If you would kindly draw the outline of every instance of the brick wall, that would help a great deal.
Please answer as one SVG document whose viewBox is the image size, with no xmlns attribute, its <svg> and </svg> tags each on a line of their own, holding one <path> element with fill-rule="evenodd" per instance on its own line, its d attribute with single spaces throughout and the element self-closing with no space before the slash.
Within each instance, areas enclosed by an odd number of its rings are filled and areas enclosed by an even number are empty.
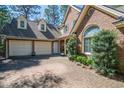
<svg viewBox="0 0 124 93">
<path fill-rule="evenodd" d="M 88 28 L 87 27 L 94 25 L 97 25 L 100 29 L 104 29 L 115 30 L 113 31 L 117 32 L 117 36 L 116 39 L 117 37 L 116 41 L 117 39 L 118 48 L 117 55 L 119 59 L 120 63 L 119 67 L 122 72 L 124 73 L 124 29 L 118 29 L 111 23 L 116 20 L 116 19 L 111 16 L 104 13 L 98 10 L 92 8 L 92 12 L 90 9 L 90 12 L 87 13 L 84 19 L 80 25 L 80 26 L 77 31 L 79 32 L 77 32 L 78 38 L 78 51 L 79 53 L 83 53 L 84 52 L 83 41 L 83 35 L 84 31 Z"/>
<path fill-rule="evenodd" d="M 66 19 L 65 24 L 66 25 L 70 26 L 69 27 L 68 31 L 69 33 L 72 29 L 73 25 L 71 24 L 73 24 L 73 20 L 77 20 L 78 16 L 79 16 L 80 12 L 71 7 L 70 6 L 69 12 Z"/>
</svg>

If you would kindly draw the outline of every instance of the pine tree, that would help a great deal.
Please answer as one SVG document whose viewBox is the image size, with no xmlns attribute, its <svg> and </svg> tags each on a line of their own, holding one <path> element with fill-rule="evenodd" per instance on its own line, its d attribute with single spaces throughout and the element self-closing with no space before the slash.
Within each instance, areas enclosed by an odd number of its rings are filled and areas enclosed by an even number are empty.
<svg viewBox="0 0 124 93">
<path fill-rule="evenodd" d="M 6 22 L 7 24 L 10 20 L 9 12 L 6 6 L 0 6 L 0 32 L 2 29 L 6 24 Z"/>
<path fill-rule="evenodd" d="M 61 5 L 60 8 L 61 22 L 62 22 L 65 14 L 68 7 L 68 5 Z"/>
<path fill-rule="evenodd" d="M 1 41 L 3 41 L 1 37 L 2 32 L 1 31 L 6 24 L 10 21 L 9 13 L 7 7 L 5 6 L 0 6 L 0 55 L 2 55 L 5 51 L 5 47 L 3 42 Z"/>
<path fill-rule="evenodd" d="M 53 24 L 56 26 L 58 26 L 60 23 L 60 17 L 59 10 L 59 6 L 55 5 L 48 5 L 48 6 L 45 10 L 45 18 L 48 23 Z"/>
</svg>

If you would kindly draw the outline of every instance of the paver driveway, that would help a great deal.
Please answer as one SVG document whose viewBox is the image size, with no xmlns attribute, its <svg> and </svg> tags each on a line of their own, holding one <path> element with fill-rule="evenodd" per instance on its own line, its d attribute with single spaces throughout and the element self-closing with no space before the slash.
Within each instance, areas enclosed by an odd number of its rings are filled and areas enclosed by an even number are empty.
<svg viewBox="0 0 124 93">
<path fill-rule="evenodd" d="M 90 69 L 83 68 L 80 66 L 78 66 L 74 63 L 69 61 L 67 57 L 56 56 L 50 57 L 51 56 L 47 56 L 43 57 L 37 57 L 25 59 L 22 59 L 14 60 L 14 64 L 13 62 L 10 64 L 9 65 L 3 64 L 1 68 L 0 66 L 0 74 L 5 76 L 4 78 L 0 80 L 6 84 L 12 82 L 12 80 L 13 80 L 19 77 L 27 75 L 30 77 L 32 74 L 37 73 L 46 73 L 48 71 L 55 73 L 57 75 L 61 76 L 64 80 L 64 81 L 61 85 L 61 87 L 71 87 L 76 88 L 76 87 L 80 88 L 91 87 L 89 88 L 96 87 L 124 87 L 124 83 L 119 81 L 114 80 L 106 78 L 106 77 L 96 74 L 93 70 L 88 70 Z"/>
</svg>

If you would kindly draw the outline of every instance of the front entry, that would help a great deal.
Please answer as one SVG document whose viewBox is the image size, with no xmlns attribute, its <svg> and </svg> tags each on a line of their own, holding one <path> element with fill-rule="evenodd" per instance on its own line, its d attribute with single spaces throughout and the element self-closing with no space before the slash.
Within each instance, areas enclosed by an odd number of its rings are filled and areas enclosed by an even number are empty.
<svg viewBox="0 0 124 93">
<path fill-rule="evenodd" d="M 58 54 L 59 52 L 59 42 L 53 42 L 53 52 L 54 54 Z"/>
</svg>

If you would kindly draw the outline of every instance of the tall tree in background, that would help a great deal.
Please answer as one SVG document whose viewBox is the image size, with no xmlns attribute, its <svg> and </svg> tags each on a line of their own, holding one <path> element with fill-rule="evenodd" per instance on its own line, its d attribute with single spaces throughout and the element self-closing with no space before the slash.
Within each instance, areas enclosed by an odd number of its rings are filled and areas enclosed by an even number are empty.
<svg viewBox="0 0 124 93">
<path fill-rule="evenodd" d="M 59 6 L 55 5 L 48 5 L 48 6 L 45 10 L 45 18 L 48 23 L 53 24 L 56 26 L 58 26 L 60 23 L 60 17 L 59 10 Z"/>
<path fill-rule="evenodd" d="M 6 22 L 7 24 L 10 20 L 9 12 L 6 6 L 0 6 L 0 32 L 2 29 L 6 24 Z"/>
<path fill-rule="evenodd" d="M 61 23 L 63 19 L 66 11 L 68 7 L 68 5 L 61 5 L 60 8 L 61 21 Z"/>
<path fill-rule="evenodd" d="M 2 33 L 1 31 L 3 28 L 10 20 L 9 12 L 6 6 L 0 6 L 0 33 L 1 35 Z M 3 41 L 3 37 L 2 39 L 0 34 L 0 55 L 1 56 L 3 56 L 5 52 L 5 47 Z"/>
<path fill-rule="evenodd" d="M 41 7 L 37 5 L 12 5 L 8 7 L 12 10 L 11 14 L 14 16 L 25 15 L 27 19 L 30 19 L 30 17 L 35 16 L 37 16 L 39 13 L 40 15 Z"/>
</svg>

